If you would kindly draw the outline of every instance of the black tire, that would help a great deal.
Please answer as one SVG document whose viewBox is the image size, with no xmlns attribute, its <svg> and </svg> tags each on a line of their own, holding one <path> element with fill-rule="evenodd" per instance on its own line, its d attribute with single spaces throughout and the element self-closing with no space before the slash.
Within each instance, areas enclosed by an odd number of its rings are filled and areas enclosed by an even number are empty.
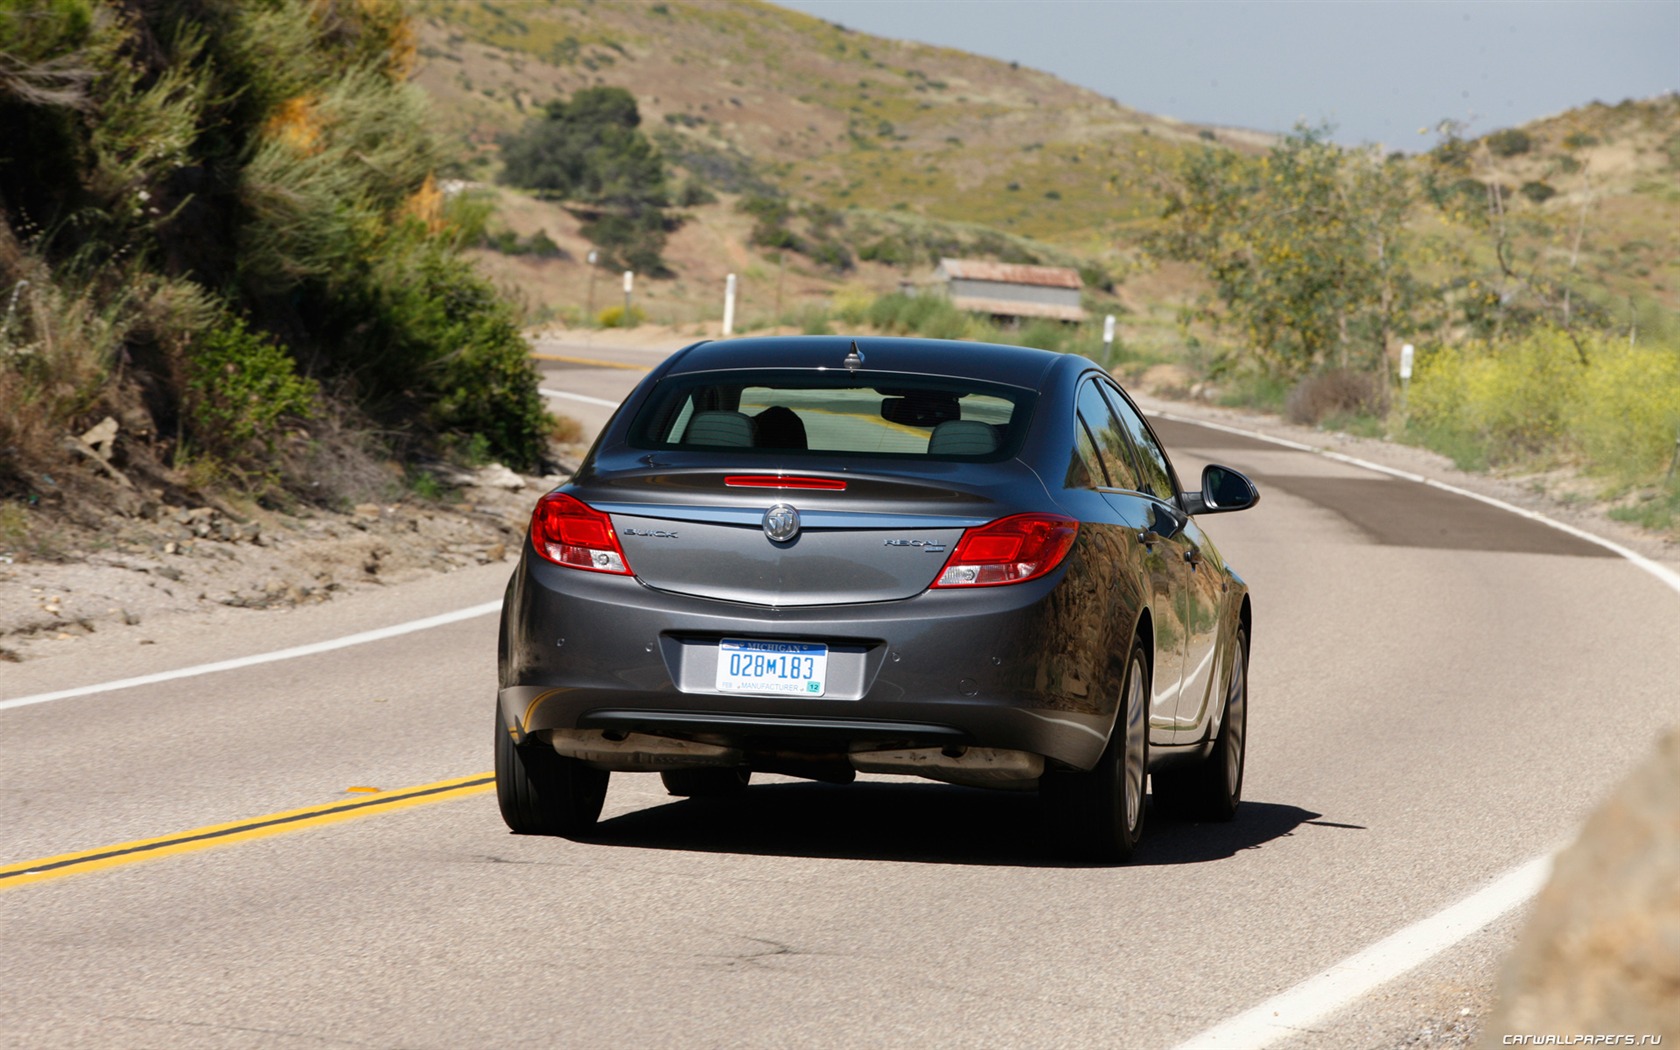
<svg viewBox="0 0 1680 1050">
<path fill-rule="evenodd" d="M 517 745 L 498 712 L 496 719 L 495 773 L 499 808 L 508 827 L 517 834 L 579 836 L 595 825 L 603 805 L 610 773 L 589 767 L 579 760 L 563 757 L 547 745 L 536 741 Z"/>
<path fill-rule="evenodd" d="M 1165 811 L 1183 819 L 1212 822 L 1230 822 L 1240 805 L 1246 753 L 1246 725 L 1248 690 L 1248 641 L 1245 629 L 1239 627 L 1234 640 L 1233 662 L 1219 735 L 1208 757 L 1192 767 L 1155 774 L 1153 779 L 1155 799 Z"/>
<path fill-rule="evenodd" d="M 669 794 L 684 797 L 720 797 L 736 795 L 745 790 L 750 781 L 751 771 L 745 767 L 705 767 L 699 768 L 667 770 L 660 773 L 663 783 Z"/>
<path fill-rule="evenodd" d="M 1141 641 L 1134 641 L 1121 685 L 1115 727 L 1097 764 L 1089 772 L 1061 771 L 1046 774 L 1041 781 L 1041 798 L 1064 846 L 1076 857 L 1104 862 L 1125 862 L 1131 858 L 1143 834 L 1148 763 L 1149 662 Z"/>
</svg>

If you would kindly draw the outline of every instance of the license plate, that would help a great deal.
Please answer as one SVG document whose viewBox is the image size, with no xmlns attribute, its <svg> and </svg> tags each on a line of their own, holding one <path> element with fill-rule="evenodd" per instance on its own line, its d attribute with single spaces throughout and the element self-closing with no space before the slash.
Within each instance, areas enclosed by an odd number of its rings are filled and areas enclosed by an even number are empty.
<svg viewBox="0 0 1680 1050">
<path fill-rule="evenodd" d="M 826 673 L 827 645 L 817 643 L 723 639 L 719 645 L 716 688 L 721 692 L 766 693 L 819 697 L 823 695 Z"/>
</svg>

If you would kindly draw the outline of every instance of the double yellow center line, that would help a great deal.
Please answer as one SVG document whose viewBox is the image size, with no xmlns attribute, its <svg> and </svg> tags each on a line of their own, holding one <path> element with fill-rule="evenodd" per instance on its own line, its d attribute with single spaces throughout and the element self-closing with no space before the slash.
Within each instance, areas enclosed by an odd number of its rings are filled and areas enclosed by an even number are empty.
<svg viewBox="0 0 1680 1050">
<path fill-rule="evenodd" d="M 488 773 L 384 792 L 354 800 L 302 808 L 229 823 L 206 826 L 170 835 L 0 866 L 0 891 L 71 875 L 114 868 L 156 858 L 181 854 L 433 803 L 448 801 L 494 789 L 494 776 Z"/>
</svg>

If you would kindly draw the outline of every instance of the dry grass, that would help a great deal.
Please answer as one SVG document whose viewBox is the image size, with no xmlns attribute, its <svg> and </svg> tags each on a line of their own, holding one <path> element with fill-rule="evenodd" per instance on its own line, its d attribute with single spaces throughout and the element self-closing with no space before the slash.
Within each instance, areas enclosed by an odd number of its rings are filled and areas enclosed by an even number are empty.
<svg viewBox="0 0 1680 1050">
<path fill-rule="evenodd" d="M 1334 416 L 1381 416 L 1387 412 L 1387 391 L 1381 376 L 1345 369 L 1331 369 L 1302 379 L 1290 392 L 1285 403 L 1285 416 L 1298 425 L 1315 426 Z"/>
<path fill-rule="evenodd" d="M 58 468 L 69 456 L 63 443 L 89 417 L 107 406 L 111 362 L 115 362 L 127 322 L 127 303 L 97 300 L 87 285 L 53 280 L 44 264 L 17 244 L 0 223 L 0 339 L 0 440 L 0 494 L 20 495 L 32 488 L 31 478 Z"/>
</svg>

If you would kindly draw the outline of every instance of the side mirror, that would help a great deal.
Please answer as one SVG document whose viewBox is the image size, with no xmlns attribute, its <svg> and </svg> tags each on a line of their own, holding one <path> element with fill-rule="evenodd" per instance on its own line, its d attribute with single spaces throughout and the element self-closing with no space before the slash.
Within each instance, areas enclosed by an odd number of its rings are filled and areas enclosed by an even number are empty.
<svg viewBox="0 0 1680 1050">
<path fill-rule="evenodd" d="M 1224 466 L 1209 464 L 1202 473 L 1200 494 L 1187 494 L 1185 502 L 1192 514 L 1233 512 L 1248 509 L 1259 502 L 1260 494 L 1252 481 L 1240 472 Z"/>
</svg>

